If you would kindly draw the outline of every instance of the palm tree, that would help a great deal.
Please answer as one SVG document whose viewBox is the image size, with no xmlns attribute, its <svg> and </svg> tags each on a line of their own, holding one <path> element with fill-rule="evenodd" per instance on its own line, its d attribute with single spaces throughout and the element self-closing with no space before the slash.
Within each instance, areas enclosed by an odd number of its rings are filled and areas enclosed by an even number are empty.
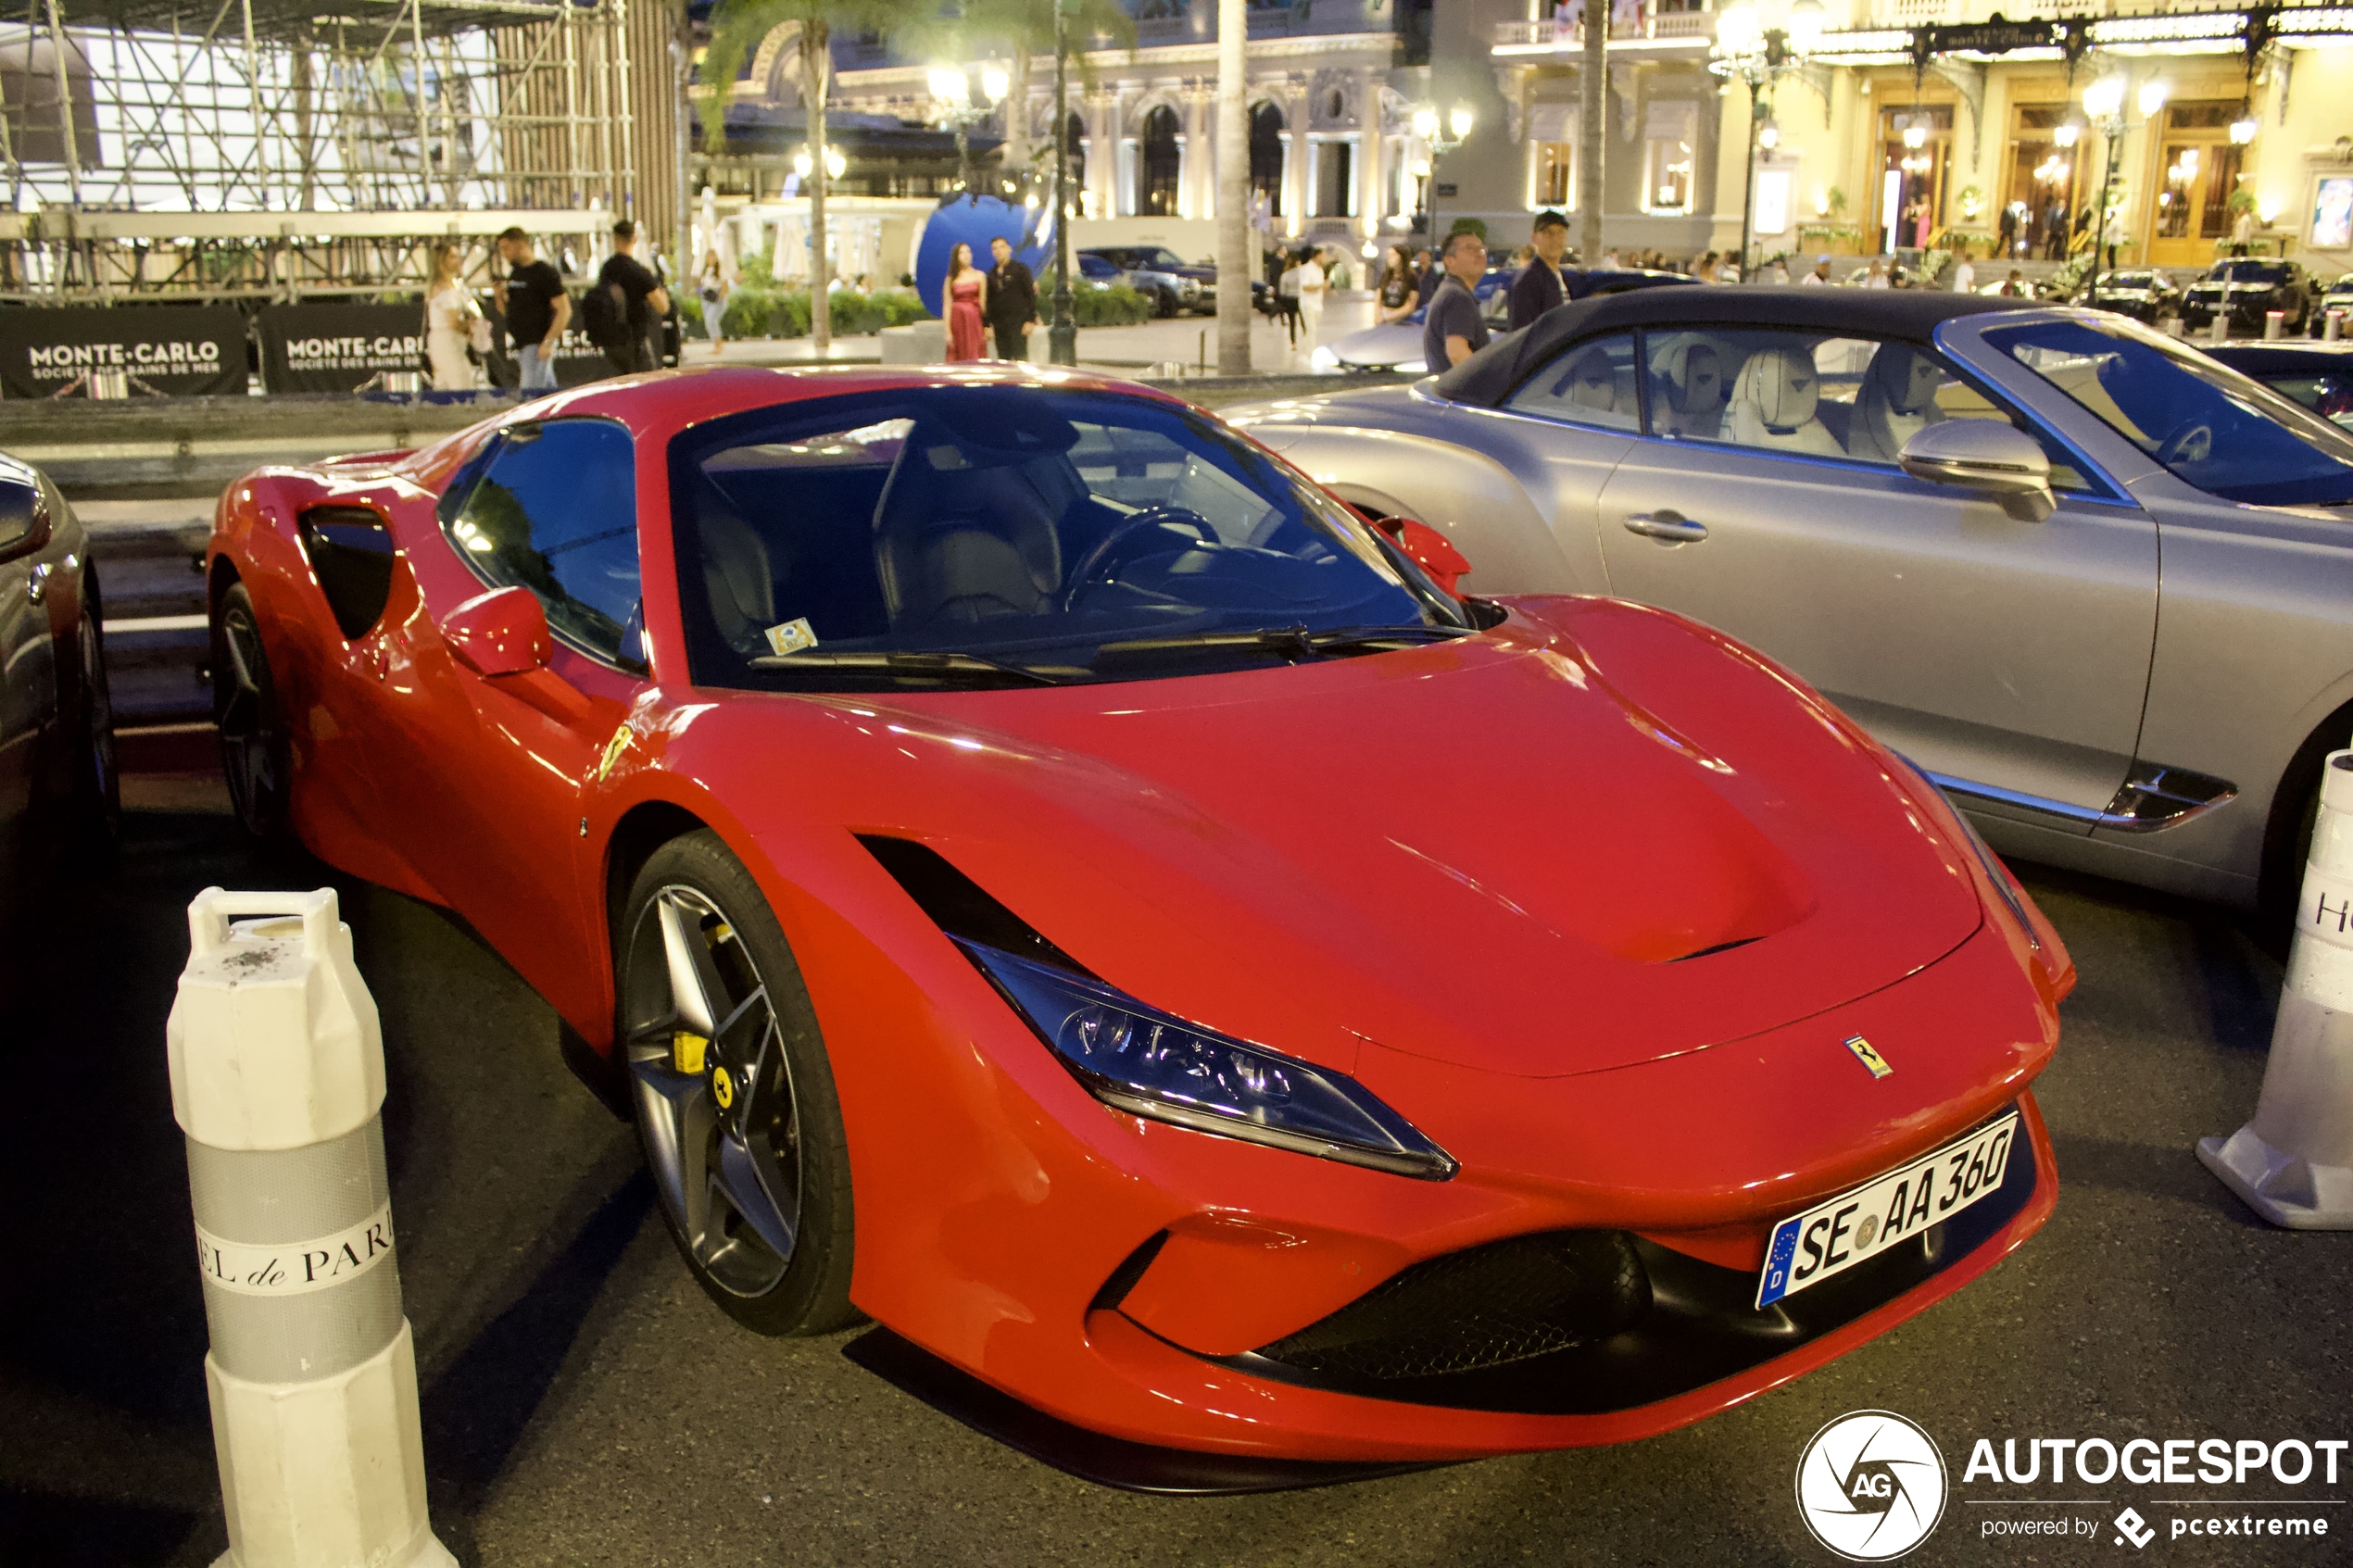
<svg viewBox="0 0 2353 1568">
<path fill-rule="evenodd" d="M 728 93 L 745 62 L 777 28 L 797 25 L 797 45 L 811 163 L 809 181 L 812 236 L 811 317 L 812 345 L 822 358 L 830 348 L 830 261 L 826 252 L 827 131 L 826 106 L 831 88 L 831 36 L 837 27 L 855 32 L 882 31 L 906 19 L 908 7 L 883 0 L 721 0 L 711 16 L 712 37 L 704 56 L 703 80 L 711 89 L 700 109 L 707 147 L 723 145 Z"/>
</svg>

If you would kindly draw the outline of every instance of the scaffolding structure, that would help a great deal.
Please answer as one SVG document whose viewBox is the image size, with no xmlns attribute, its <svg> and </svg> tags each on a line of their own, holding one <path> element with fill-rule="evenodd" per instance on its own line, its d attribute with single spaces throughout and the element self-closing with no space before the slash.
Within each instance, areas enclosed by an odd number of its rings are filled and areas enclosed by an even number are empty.
<svg viewBox="0 0 2353 1568">
<path fill-rule="evenodd" d="M 667 250 L 678 214 L 675 0 L 0 0 L 0 167 L 8 200 L 0 212 L 0 297 L 53 304 L 141 297 L 287 299 L 416 288 L 431 244 L 456 237 L 478 268 L 490 235 L 517 223 L 579 264 L 602 255 L 602 233 L 617 217 L 634 217 Z"/>
</svg>

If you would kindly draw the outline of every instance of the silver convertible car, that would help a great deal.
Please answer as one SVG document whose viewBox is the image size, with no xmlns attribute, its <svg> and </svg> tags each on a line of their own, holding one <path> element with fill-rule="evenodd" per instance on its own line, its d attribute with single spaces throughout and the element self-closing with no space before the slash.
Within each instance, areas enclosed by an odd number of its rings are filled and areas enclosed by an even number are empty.
<svg viewBox="0 0 2353 1568">
<path fill-rule="evenodd" d="M 1470 592 L 1609 594 L 1677 611 L 1716 626 L 1787 665 L 1931 775 L 2004 852 L 2246 908 L 2292 905 L 2325 755 L 2353 737 L 2353 436 L 2264 386 L 2120 316 L 1969 295 L 1801 287 L 1651 290 L 1565 306 L 1443 374 L 1407 388 L 1370 389 L 1228 409 L 1225 415 L 1365 510 L 1436 525 L 1471 562 Z"/>
</svg>

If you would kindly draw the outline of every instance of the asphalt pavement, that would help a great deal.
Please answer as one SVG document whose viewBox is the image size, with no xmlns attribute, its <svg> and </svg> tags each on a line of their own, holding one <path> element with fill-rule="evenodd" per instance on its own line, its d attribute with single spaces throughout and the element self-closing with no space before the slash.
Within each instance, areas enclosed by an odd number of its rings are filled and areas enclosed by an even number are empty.
<svg viewBox="0 0 2353 1568">
<path fill-rule="evenodd" d="M 2063 1177 L 2057 1216 L 2020 1253 L 1957 1296 L 1825 1369 L 1679 1433 L 1619 1447 L 1498 1460 L 1304 1492 L 1189 1500 L 1126 1495 L 1069 1478 L 978 1436 L 845 1361 L 847 1336 L 780 1343 L 738 1332 L 691 1286 L 662 1228 L 630 1135 L 560 1064 L 553 1014 L 466 930 L 429 907 L 335 877 L 297 853 L 259 860 L 240 843 L 211 781 L 135 779 L 120 868 L 75 874 L 31 903 L 0 998 L 0 1565 L 208 1564 L 225 1546 L 203 1383 L 204 1322 L 190 1250 L 185 1169 L 166 1089 L 162 1029 L 186 949 L 185 901 L 202 886 L 338 886 L 385 1024 L 388 1147 L 408 1311 L 417 1332 L 433 1516 L 465 1564 L 1007 1564 L 1293 1565 L 1833 1562 L 1798 1520 L 1792 1478 L 1808 1436 L 1847 1411 L 1893 1409 L 1934 1435 L 1953 1475 L 1946 1515 L 1912 1562 L 2334 1562 L 2353 1559 L 2353 1454 L 2332 1485 L 2000 1486 L 1961 1476 L 1975 1439 L 2353 1438 L 2353 1236 L 2279 1233 L 2257 1222 L 2193 1160 L 2192 1142 L 2244 1121 L 2259 1085 L 2281 971 L 2226 913 L 2026 867 L 2027 884 L 2066 937 L 2083 975 L 2041 1094 Z M 2276 1512 L 2281 1498 L 2334 1524 L 2327 1538 L 2171 1538 L 2187 1499 Z M 1988 1521 L 2059 1514 L 2098 1523 L 2096 1537 L 1987 1537 Z M 2129 1503 L 2158 1531 L 2144 1552 L 2113 1537 L 2106 1520 Z"/>
</svg>

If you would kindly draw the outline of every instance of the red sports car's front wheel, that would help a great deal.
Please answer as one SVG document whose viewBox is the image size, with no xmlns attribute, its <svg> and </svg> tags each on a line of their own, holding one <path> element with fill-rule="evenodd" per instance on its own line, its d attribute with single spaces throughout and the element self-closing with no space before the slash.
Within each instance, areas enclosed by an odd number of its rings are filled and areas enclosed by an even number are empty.
<svg viewBox="0 0 2353 1568">
<path fill-rule="evenodd" d="M 240 583 L 229 586 L 214 612 L 210 657 L 215 714 L 228 790 L 240 822 L 255 839 L 274 839 L 285 823 L 291 775 L 288 736 L 280 714 L 275 685 L 258 627 L 258 618 L 249 591 Z"/>
<path fill-rule="evenodd" d="M 856 1319 L 848 1298 L 852 1237 L 849 1173 L 840 1111 L 814 1014 L 783 932 L 749 874 L 714 834 L 702 831 L 673 841 L 655 852 L 635 880 L 620 922 L 620 1031 L 640 1137 L 672 1233 L 698 1281 L 726 1311 L 751 1328 L 771 1335 L 826 1333 Z"/>
</svg>

